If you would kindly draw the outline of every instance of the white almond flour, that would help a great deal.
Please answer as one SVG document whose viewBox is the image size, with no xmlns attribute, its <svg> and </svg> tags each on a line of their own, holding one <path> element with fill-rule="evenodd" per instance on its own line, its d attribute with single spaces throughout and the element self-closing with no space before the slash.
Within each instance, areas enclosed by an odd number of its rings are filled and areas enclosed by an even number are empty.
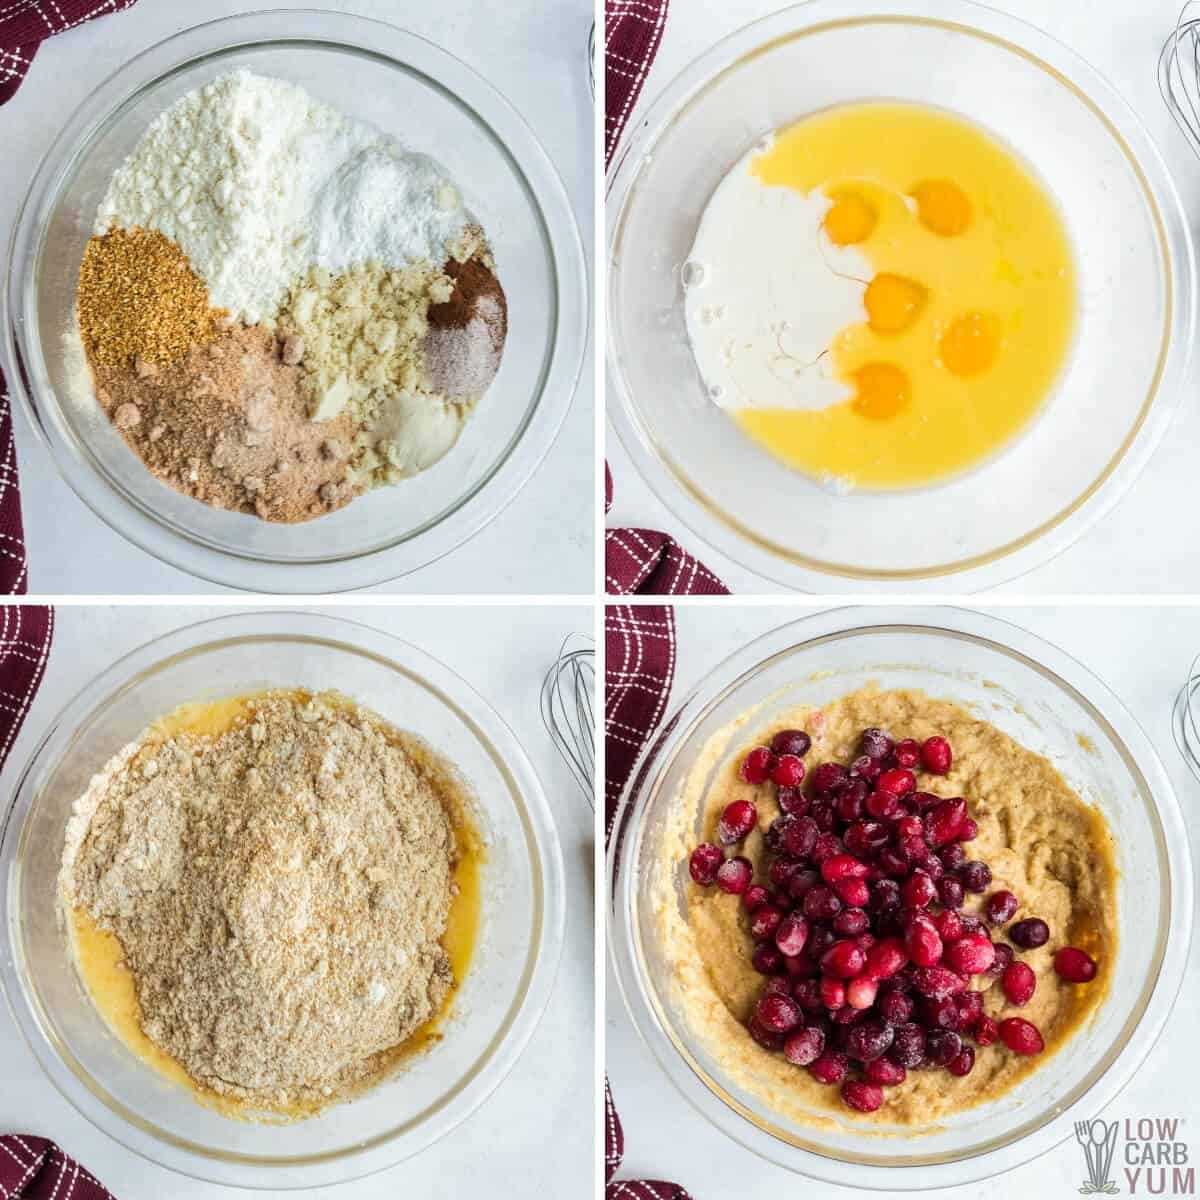
<svg viewBox="0 0 1200 1200">
<path fill-rule="evenodd" d="M 97 214 L 94 233 L 102 235 L 114 226 L 151 228 L 176 241 L 208 288 L 211 304 L 250 324 L 274 318 L 291 283 L 314 264 L 337 272 L 354 263 L 376 262 L 395 268 L 422 261 L 439 267 L 472 220 L 445 170 L 431 157 L 406 151 L 398 142 L 367 123 L 352 120 L 292 83 L 239 70 L 182 97 L 153 122 L 133 152 L 113 176 Z"/>
</svg>

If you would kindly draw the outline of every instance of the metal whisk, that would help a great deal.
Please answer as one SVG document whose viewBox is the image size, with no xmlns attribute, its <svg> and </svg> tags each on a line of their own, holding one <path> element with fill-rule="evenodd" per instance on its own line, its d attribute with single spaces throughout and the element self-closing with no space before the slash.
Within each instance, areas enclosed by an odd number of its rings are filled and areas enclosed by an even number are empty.
<svg viewBox="0 0 1200 1200">
<path fill-rule="evenodd" d="M 587 801 L 594 811 L 595 758 L 594 753 L 595 718 L 594 711 L 595 669 L 595 652 L 593 638 L 571 633 L 564 639 L 557 658 L 544 678 L 540 705 L 543 724 Z"/>
<path fill-rule="evenodd" d="M 1200 780 L 1200 693 L 1200 656 L 1192 662 L 1185 684 L 1178 694 L 1173 712 L 1173 731 L 1177 747 L 1194 776 Z"/>
<path fill-rule="evenodd" d="M 1159 80 L 1160 92 L 1173 118 L 1196 154 L 1200 158 L 1200 7 L 1195 0 L 1186 0 L 1181 11 L 1175 28 L 1165 42 L 1159 61 Z"/>
</svg>

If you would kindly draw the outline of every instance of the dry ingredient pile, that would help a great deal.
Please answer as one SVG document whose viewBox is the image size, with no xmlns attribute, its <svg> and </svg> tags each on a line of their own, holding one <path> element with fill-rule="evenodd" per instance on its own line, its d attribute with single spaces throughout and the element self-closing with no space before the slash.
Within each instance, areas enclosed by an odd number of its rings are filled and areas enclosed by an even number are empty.
<svg viewBox="0 0 1200 1200">
<path fill-rule="evenodd" d="M 441 944 L 452 899 L 456 842 L 448 802 L 448 778 L 426 751 L 362 710 L 284 693 L 270 693 L 251 701 L 247 717 L 219 736 L 144 736 L 109 762 L 77 804 L 67 832 L 60 886 L 68 911 L 82 907 L 101 928 L 117 935 L 136 986 L 144 1033 L 210 1091 L 270 1108 L 327 1101 L 377 1075 L 391 1051 L 437 1014 L 452 982 L 450 961 Z"/>
<path fill-rule="evenodd" d="M 499 371 L 507 330 L 507 306 L 486 236 L 443 167 L 363 122 L 353 121 L 289 82 L 236 71 L 182 97 L 156 119 L 109 183 L 81 267 L 77 292 L 78 327 L 99 402 L 132 450 L 166 485 L 210 505 L 285 523 L 310 519 L 341 507 L 371 487 L 397 483 L 432 467 L 453 447 L 468 417 Z"/>
</svg>

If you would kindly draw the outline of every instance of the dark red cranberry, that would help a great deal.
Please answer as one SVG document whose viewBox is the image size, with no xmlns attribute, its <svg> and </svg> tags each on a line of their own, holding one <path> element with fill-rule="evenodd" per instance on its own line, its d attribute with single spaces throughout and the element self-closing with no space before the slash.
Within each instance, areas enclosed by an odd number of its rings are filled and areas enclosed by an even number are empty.
<svg viewBox="0 0 1200 1200">
<path fill-rule="evenodd" d="M 816 961 L 805 949 L 794 955 L 784 954 L 783 966 L 785 971 L 790 978 L 797 981 L 812 978 L 820 972 Z M 777 949 L 779 935 L 777 930 Z"/>
<path fill-rule="evenodd" d="M 868 785 L 873 784 L 882 772 L 881 761 L 866 755 L 860 755 L 851 763 L 850 772 L 853 777 Z"/>
<path fill-rule="evenodd" d="M 783 918 L 783 913 L 779 908 L 771 904 L 762 904 L 750 915 L 749 924 L 749 930 L 752 937 L 759 941 L 773 937 Z"/>
<path fill-rule="evenodd" d="M 995 947 L 986 933 L 965 933 L 960 939 L 947 947 L 944 957 L 945 964 L 959 975 L 976 975 L 985 972 L 993 963 L 995 956 Z"/>
<path fill-rule="evenodd" d="M 967 1076 L 975 1066 L 975 1051 L 970 1045 L 963 1045 L 958 1055 L 946 1065 L 947 1071 L 956 1076 Z"/>
<path fill-rule="evenodd" d="M 761 1027 L 771 1032 L 786 1034 L 802 1023 L 801 1007 L 787 994 L 768 994 L 759 999 L 755 1009 L 755 1018 Z"/>
<path fill-rule="evenodd" d="M 893 739 L 879 728 L 871 727 L 862 732 L 860 740 L 860 752 L 874 759 L 883 759 L 893 752 L 894 744 Z"/>
<path fill-rule="evenodd" d="M 794 997 L 805 1012 L 812 1013 L 823 1011 L 825 1007 L 821 992 L 821 982 L 815 978 L 800 980 L 794 985 L 793 992 Z"/>
<path fill-rule="evenodd" d="M 844 979 L 849 979 L 859 974 L 866 965 L 866 954 L 854 941 L 846 939 L 837 941 L 825 951 L 820 960 L 821 969 L 825 974 Z"/>
<path fill-rule="evenodd" d="M 844 783 L 849 777 L 845 768 L 838 763 L 828 762 L 819 765 L 813 770 L 810 776 L 810 788 L 813 796 L 823 799 L 829 797 L 833 790 Z"/>
<path fill-rule="evenodd" d="M 960 909 L 965 899 L 965 890 L 960 880 L 946 874 L 937 884 L 940 903 L 947 909 Z"/>
<path fill-rule="evenodd" d="M 1045 944 L 1049 938 L 1049 928 L 1045 921 L 1038 918 L 1027 918 L 1012 925 L 1008 931 L 1008 937 L 1016 946 L 1022 949 L 1032 949 L 1037 948 Z"/>
<path fill-rule="evenodd" d="M 938 894 L 937 887 L 927 872 L 917 868 L 901 885 L 901 894 L 904 902 L 908 907 L 925 908 Z"/>
<path fill-rule="evenodd" d="M 925 817 L 926 839 L 931 846 L 939 846 L 954 840 L 967 816 L 966 801 L 961 798 L 952 798 L 940 801 Z"/>
<path fill-rule="evenodd" d="M 727 859 L 720 865 L 716 873 L 716 884 L 723 891 L 729 894 L 742 895 L 751 884 L 753 869 L 748 859 L 742 856 Z"/>
<path fill-rule="evenodd" d="M 918 917 L 910 922 L 905 932 L 904 940 L 908 955 L 914 963 L 923 968 L 931 968 L 940 961 L 943 953 L 943 944 L 933 924 L 928 918 Z"/>
<path fill-rule="evenodd" d="M 963 822 L 957 835 L 958 842 L 967 842 L 975 840 L 978 837 L 979 829 L 977 822 L 973 819 L 968 817 Z"/>
<path fill-rule="evenodd" d="M 969 990 L 959 994 L 954 998 L 958 1010 L 960 1021 L 960 1031 L 972 1029 L 983 1012 L 983 992 Z"/>
<path fill-rule="evenodd" d="M 951 767 L 953 757 L 950 743 L 942 736 L 932 736 L 923 743 L 920 751 L 922 763 L 926 771 L 939 775 L 947 775 Z"/>
<path fill-rule="evenodd" d="M 789 754 L 783 754 L 777 758 L 771 773 L 771 779 L 778 787 L 791 788 L 799 787 L 803 781 L 806 773 L 805 765 L 800 757 Z"/>
<path fill-rule="evenodd" d="M 940 1029 L 959 1032 L 962 1026 L 961 1017 L 954 997 L 946 996 L 939 998 L 928 998 L 922 1000 L 917 1010 L 919 1023 L 930 1031 Z"/>
<path fill-rule="evenodd" d="M 784 787 L 778 789 L 776 798 L 780 808 L 784 813 L 798 817 L 806 815 L 809 810 L 811 802 L 810 797 L 799 787 Z"/>
<path fill-rule="evenodd" d="M 918 967 L 913 973 L 913 987 L 919 994 L 928 998 L 936 998 L 958 994 L 967 988 L 966 980 L 948 968 L 940 965 Z"/>
<path fill-rule="evenodd" d="M 820 984 L 822 1002 L 825 1008 L 831 1011 L 839 1009 L 845 1005 L 845 984 L 842 980 L 831 977 L 823 977 Z"/>
<path fill-rule="evenodd" d="M 751 963 L 755 970 L 761 974 L 768 975 L 773 975 L 782 968 L 783 956 L 776 946 L 771 943 L 764 942 L 758 945 L 753 952 L 751 958 Z"/>
<path fill-rule="evenodd" d="M 1034 995 L 1037 984 L 1036 974 L 1025 962 L 1014 961 L 1007 966 L 1001 978 L 1001 986 L 1008 1001 L 1017 1006 L 1024 1006 Z"/>
<path fill-rule="evenodd" d="M 848 851 L 861 857 L 867 857 L 887 844 L 890 834 L 887 826 L 879 822 L 870 820 L 856 820 L 847 827 L 844 834 L 844 842 Z"/>
<path fill-rule="evenodd" d="M 959 877 L 965 889 L 970 892 L 978 894 L 984 892 L 992 882 L 992 873 L 987 864 L 981 861 L 967 861 L 959 871 Z"/>
<path fill-rule="evenodd" d="M 897 799 L 907 796 L 915 790 L 916 782 L 913 772 L 902 767 L 897 767 L 881 773 L 876 783 L 876 790 L 894 795 Z"/>
<path fill-rule="evenodd" d="M 910 864 L 898 851 L 889 847 L 880 851 L 876 860 L 878 869 L 882 875 L 894 878 L 905 878 L 910 870 Z"/>
<path fill-rule="evenodd" d="M 907 1074 L 905 1067 L 896 1062 L 889 1056 L 884 1055 L 873 1060 L 864 1067 L 864 1076 L 869 1082 L 884 1086 L 896 1086 L 904 1082 Z"/>
<path fill-rule="evenodd" d="M 783 890 L 787 888 L 790 880 L 802 867 L 798 861 L 782 854 L 778 854 L 771 860 L 767 873 L 768 879 L 772 887 Z M 774 823 L 768 833 L 768 841 L 772 838 L 775 827 Z"/>
<path fill-rule="evenodd" d="M 833 809 L 838 819 L 844 822 L 853 822 L 861 818 L 863 812 L 865 799 L 869 792 L 867 785 L 861 780 L 852 780 L 847 786 L 838 793 L 833 802 Z"/>
<path fill-rule="evenodd" d="M 775 756 L 768 747 L 757 747 L 749 752 L 743 760 L 740 769 L 740 773 L 743 780 L 752 785 L 759 785 L 766 782 L 774 766 Z"/>
<path fill-rule="evenodd" d="M 789 815 L 779 817 L 775 825 L 780 849 L 797 860 L 810 856 L 820 834 L 819 828 L 811 815 L 796 817 Z"/>
<path fill-rule="evenodd" d="M 939 851 L 938 856 L 946 870 L 953 871 L 962 867 L 967 861 L 966 851 L 960 843 L 952 843 L 945 846 Z"/>
<path fill-rule="evenodd" d="M 765 1029 L 751 1018 L 746 1027 L 753 1040 L 769 1051 L 778 1051 L 782 1049 L 784 1044 L 784 1039 L 783 1035 Z"/>
<path fill-rule="evenodd" d="M 816 959 L 838 939 L 831 929 L 822 924 L 810 929 L 809 941 L 807 949 Z"/>
<path fill-rule="evenodd" d="M 904 942 L 894 937 L 886 937 L 874 944 L 866 953 L 866 973 L 877 980 L 882 980 L 898 974 L 906 965 L 909 957 Z"/>
<path fill-rule="evenodd" d="M 1097 972 L 1097 965 L 1094 959 L 1081 949 L 1074 947 L 1064 947 L 1057 952 L 1054 959 L 1055 970 L 1062 979 L 1070 983 L 1087 983 L 1094 979 Z"/>
<path fill-rule="evenodd" d="M 770 749 L 776 756 L 793 755 L 801 758 L 808 753 L 811 746 L 811 738 L 805 731 L 791 729 L 780 731 L 771 740 Z"/>
<path fill-rule="evenodd" d="M 995 943 L 995 958 L 993 964 L 984 974 L 984 979 L 993 980 L 1000 978 L 1007 967 L 1014 959 L 1014 952 L 1011 946 L 1004 943 Z"/>
<path fill-rule="evenodd" d="M 947 908 L 933 915 L 932 919 L 944 945 L 957 941 L 964 933 L 960 914 L 953 909 Z"/>
<path fill-rule="evenodd" d="M 959 1055 L 962 1049 L 962 1040 L 958 1033 L 947 1030 L 936 1030 L 928 1034 L 926 1040 L 926 1054 L 929 1060 L 936 1065 L 945 1067 Z"/>
<path fill-rule="evenodd" d="M 769 901 L 771 897 L 767 889 L 761 885 L 753 884 L 742 894 L 742 902 L 745 909 L 751 913 Z"/>
<path fill-rule="evenodd" d="M 848 1026 L 857 1022 L 866 1015 L 864 1011 L 854 1008 L 847 1004 L 840 1008 L 829 1012 L 829 1020 L 836 1026 Z M 844 1042 L 837 1048 L 844 1049 Z"/>
<path fill-rule="evenodd" d="M 790 1034 L 784 1044 L 783 1052 L 788 1061 L 798 1066 L 807 1066 L 816 1061 L 825 1050 L 825 1034 L 818 1028 L 809 1027 L 798 1030 Z"/>
<path fill-rule="evenodd" d="M 892 879 L 881 879 L 870 886 L 871 895 L 869 905 L 872 912 L 882 913 L 898 909 L 901 903 L 900 885 Z"/>
<path fill-rule="evenodd" d="M 916 791 L 906 797 L 906 801 L 911 810 L 917 814 L 924 814 L 941 802 L 941 797 L 933 793 Z"/>
<path fill-rule="evenodd" d="M 868 914 L 860 907 L 851 907 L 844 910 L 833 918 L 832 925 L 833 931 L 843 937 L 855 937 L 866 932 L 869 924 Z"/>
<path fill-rule="evenodd" d="M 987 932 L 984 923 L 981 918 L 974 914 L 964 912 L 960 912 L 959 915 L 963 926 L 964 934 L 969 933 L 982 933 Z"/>
<path fill-rule="evenodd" d="M 842 902 L 828 886 L 821 884 L 811 888 L 805 895 L 802 902 L 803 914 L 811 920 L 832 920 L 843 908 Z"/>
<path fill-rule="evenodd" d="M 757 811 L 755 805 L 746 800 L 735 800 L 724 809 L 717 827 L 718 841 L 723 845 L 731 845 L 745 838 L 755 827 L 757 820 Z"/>
<path fill-rule="evenodd" d="M 776 946 L 784 956 L 789 958 L 797 956 L 802 952 L 808 939 L 809 927 L 805 918 L 797 913 L 793 912 L 782 917 L 774 932 L 774 938 Z"/>
<path fill-rule="evenodd" d="M 925 1060 L 926 1050 L 926 1034 L 917 1024 L 910 1022 L 901 1025 L 896 1028 L 892 1046 L 889 1055 L 897 1064 L 910 1069 L 920 1066 Z"/>
<path fill-rule="evenodd" d="M 847 1040 L 846 1053 L 850 1058 L 863 1063 L 869 1062 L 885 1053 L 892 1045 L 894 1038 L 894 1028 L 889 1024 L 876 1020 L 864 1020 L 854 1026 Z"/>
<path fill-rule="evenodd" d="M 832 885 L 836 893 L 845 904 L 862 909 L 868 902 L 870 897 L 869 886 L 865 879 L 844 878 L 837 881 Z"/>
<path fill-rule="evenodd" d="M 1013 1017 L 1001 1021 L 999 1025 L 999 1034 L 1005 1045 L 1015 1053 L 1025 1055 L 1039 1054 L 1045 1046 L 1042 1037 L 1036 1026 L 1025 1019 Z"/>
<path fill-rule="evenodd" d="M 985 908 L 986 919 L 992 924 L 997 925 L 1006 924 L 1011 921 L 1017 910 L 1018 904 L 1017 897 L 1011 891 L 1002 890 L 994 892 L 988 899 Z"/>
<path fill-rule="evenodd" d="M 814 864 L 820 866 L 826 859 L 842 853 L 845 848 L 840 838 L 827 831 L 819 835 L 809 857 Z"/>
<path fill-rule="evenodd" d="M 902 1025 L 910 1020 L 913 1010 L 913 1002 L 910 997 L 899 991 L 887 991 L 878 996 L 877 1005 L 880 1016 L 885 1020 L 894 1025 Z"/>
<path fill-rule="evenodd" d="M 808 1069 L 814 1078 L 825 1084 L 836 1084 L 841 1082 L 846 1076 L 848 1064 L 846 1056 L 838 1050 L 825 1050 L 815 1061 L 809 1065 Z"/>
<path fill-rule="evenodd" d="M 899 767 L 910 770 L 916 769 L 921 762 L 921 745 L 913 739 L 905 739 L 895 744 L 893 755 Z"/>
<path fill-rule="evenodd" d="M 819 873 L 813 870 L 801 870 L 792 875 L 787 884 L 788 895 L 795 901 L 800 902 L 812 887 L 822 884 Z"/>
<path fill-rule="evenodd" d="M 994 1018 L 984 1013 L 978 1019 L 974 1027 L 973 1036 L 978 1045 L 985 1047 L 993 1044 L 999 1039 L 999 1024 Z"/>
<path fill-rule="evenodd" d="M 845 878 L 863 879 L 868 875 L 869 869 L 866 863 L 848 854 L 842 853 L 831 855 L 823 860 L 820 865 L 821 873 L 826 882 L 831 884 L 838 880 Z"/>
<path fill-rule="evenodd" d="M 724 861 L 724 854 L 719 847 L 711 843 L 702 843 L 693 850 L 689 860 L 689 872 L 694 882 L 701 886 L 710 886 L 716 881 L 718 870 Z"/>
<path fill-rule="evenodd" d="M 877 790 L 868 795 L 864 803 L 864 808 L 869 815 L 877 820 L 891 820 L 898 816 L 902 810 L 899 797 L 895 792 L 881 790 Z"/>
<path fill-rule="evenodd" d="M 859 1112 L 868 1113 L 877 1111 L 883 1105 L 884 1095 L 882 1087 L 876 1084 L 861 1080 L 846 1080 L 842 1085 L 841 1091 L 842 1099 L 847 1106 Z"/>
</svg>

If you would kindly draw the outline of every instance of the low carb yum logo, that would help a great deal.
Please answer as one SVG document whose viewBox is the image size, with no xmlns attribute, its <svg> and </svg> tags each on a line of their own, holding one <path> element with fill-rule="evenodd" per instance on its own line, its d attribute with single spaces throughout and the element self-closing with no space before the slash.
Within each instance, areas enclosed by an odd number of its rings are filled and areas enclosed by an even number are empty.
<svg viewBox="0 0 1200 1200">
<path fill-rule="evenodd" d="M 1122 1191 L 1116 1180 L 1118 1175 L 1130 1195 L 1185 1197 L 1195 1196 L 1195 1169 L 1191 1163 L 1189 1145 L 1178 1136 L 1182 1121 L 1176 1118 L 1146 1118 L 1108 1122 L 1097 1120 L 1076 1123 L 1075 1134 L 1087 1165 L 1087 1177 L 1078 1190 L 1083 1195 L 1116 1195 Z"/>
</svg>

